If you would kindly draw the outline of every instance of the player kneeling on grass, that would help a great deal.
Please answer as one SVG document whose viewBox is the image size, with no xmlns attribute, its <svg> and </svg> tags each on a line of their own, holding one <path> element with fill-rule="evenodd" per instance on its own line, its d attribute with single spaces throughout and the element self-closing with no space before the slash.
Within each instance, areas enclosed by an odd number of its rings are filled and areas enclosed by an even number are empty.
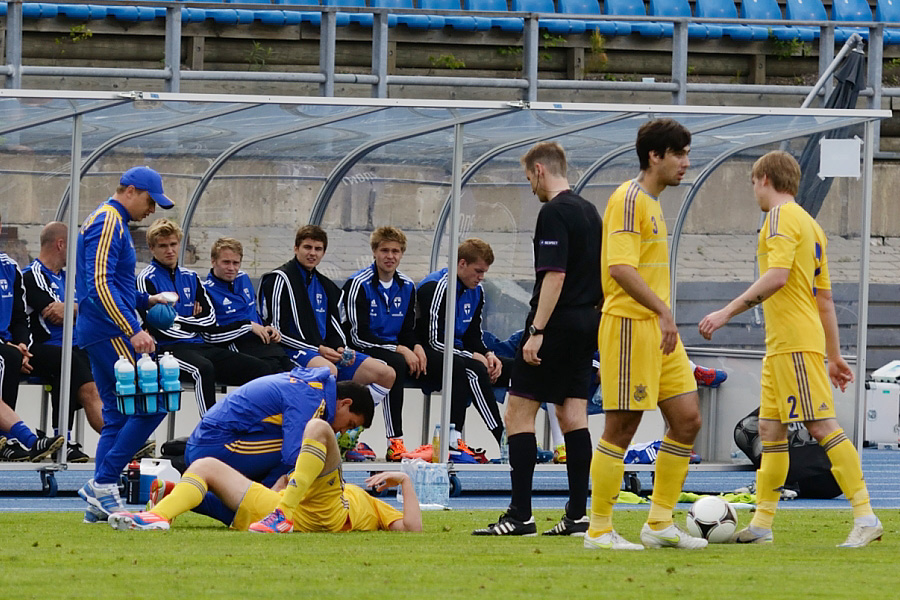
<svg viewBox="0 0 900 600">
<path fill-rule="evenodd" d="M 378 491 L 399 485 L 404 501 L 404 509 L 402 513 L 384 502 L 371 496 L 363 488 L 343 482 L 339 449 L 331 426 L 324 420 L 312 418 L 305 428 L 303 444 L 290 478 L 284 477 L 271 489 L 251 481 L 229 466 L 214 458 L 203 458 L 192 463 L 174 489 L 149 511 L 136 513 L 118 512 L 109 517 L 110 526 L 120 530 L 137 529 L 141 530 L 168 529 L 173 519 L 199 505 L 209 490 L 237 514 L 231 528 L 259 532 L 321 531 L 332 532 L 365 530 L 422 531 L 421 513 L 412 482 L 407 474 L 396 472 L 385 472 L 369 477 L 364 484 Z"/>
</svg>

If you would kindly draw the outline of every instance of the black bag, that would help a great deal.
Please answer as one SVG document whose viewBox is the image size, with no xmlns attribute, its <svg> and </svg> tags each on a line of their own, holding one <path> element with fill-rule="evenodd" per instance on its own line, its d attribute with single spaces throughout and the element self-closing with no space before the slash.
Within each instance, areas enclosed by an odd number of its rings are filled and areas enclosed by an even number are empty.
<svg viewBox="0 0 900 600">
<path fill-rule="evenodd" d="M 186 444 L 189 437 L 178 437 L 166 442 L 161 446 L 160 451 L 162 457 L 170 460 L 172 464 L 179 472 L 183 474 L 188 466 L 185 461 L 184 455 L 186 450 Z"/>
<path fill-rule="evenodd" d="M 798 491 L 798 496 L 804 498 L 831 499 L 842 493 L 831 471 L 831 464 L 824 450 L 801 423 L 793 423 L 788 426 L 788 439 L 790 464 L 785 486 Z M 734 435 L 735 443 L 753 463 L 758 470 L 761 463 L 762 446 L 758 431 L 758 408 L 735 425 Z"/>
</svg>

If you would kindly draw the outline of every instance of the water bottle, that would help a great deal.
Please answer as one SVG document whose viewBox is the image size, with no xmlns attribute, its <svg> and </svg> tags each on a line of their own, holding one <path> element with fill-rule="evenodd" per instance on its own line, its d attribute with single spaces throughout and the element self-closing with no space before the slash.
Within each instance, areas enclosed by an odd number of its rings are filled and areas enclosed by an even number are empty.
<svg viewBox="0 0 900 600">
<path fill-rule="evenodd" d="M 435 425 L 435 427 L 432 442 L 433 453 L 432 462 L 436 463 L 440 462 L 440 431 L 441 433 L 440 423 Z"/>
<path fill-rule="evenodd" d="M 420 505 L 426 503 L 426 498 L 427 492 L 425 482 L 425 469 L 426 463 L 422 462 L 416 462 L 415 469 L 414 487 L 418 497 L 418 501 Z"/>
<path fill-rule="evenodd" d="M 162 390 L 168 393 L 165 394 L 166 406 L 166 410 L 171 411 L 176 411 L 180 409 L 180 383 L 179 378 L 180 370 L 177 359 L 166 351 L 159 361 L 159 367 Z"/>
<path fill-rule="evenodd" d="M 137 461 L 133 461 L 127 466 L 127 471 L 125 489 L 126 502 L 130 504 L 139 504 L 140 488 L 140 465 Z"/>
<path fill-rule="evenodd" d="M 119 408 L 122 413 L 126 415 L 132 415 L 135 411 L 135 394 L 136 390 L 135 381 L 135 368 L 131 361 L 121 355 L 114 365 L 114 369 L 116 381 L 116 393 L 120 396 L 119 401 Z"/>
<path fill-rule="evenodd" d="M 430 505 L 435 503 L 436 499 L 436 468 L 430 465 L 426 464 L 423 465 L 425 473 L 424 497 L 421 503 Z"/>
<path fill-rule="evenodd" d="M 343 351 L 340 359 L 337 364 L 338 367 L 345 367 L 350 365 L 354 363 L 356 356 L 355 350 L 345 347 Z"/>
<path fill-rule="evenodd" d="M 449 476 L 445 465 L 440 465 L 436 467 L 435 484 L 433 503 L 438 505 L 445 506 L 449 503 L 449 493 L 450 485 Z"/>
<path fill-rule="evenodd" d="M 138 379 L 140 390 L 144 395 L 145 408 L 145 412 L 149 413 L 153 413 L 157 412 L 157 393 L 159 389 L 158 378 L 158 368 L 156 362 L 145 352 L 138 361 L 137 365 Z"/>
<path fill-rule="evenodd" d="M 509 449 L 506 429 L 505 431 L 505 427 L 501 437 L 500 444 L 500 462 L 504 464 L 509 464 Z"/>
</svg>

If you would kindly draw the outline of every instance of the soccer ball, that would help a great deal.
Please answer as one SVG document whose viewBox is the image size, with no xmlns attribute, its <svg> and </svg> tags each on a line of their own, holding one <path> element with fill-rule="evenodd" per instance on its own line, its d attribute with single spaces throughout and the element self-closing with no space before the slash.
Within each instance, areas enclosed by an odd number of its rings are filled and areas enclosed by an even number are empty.
<svg viewBox="0 0 900 600">
<path fill-rule="evenodd" d="M 728 543 L 736 530 L 737 524 L 737 517 L 734 508 L 723 498 L 716 496 L 703 496 L 693 503 L 686 518 L 686 529 L 692 536 L 706 538 L 710 543 Z"/>
</svg>

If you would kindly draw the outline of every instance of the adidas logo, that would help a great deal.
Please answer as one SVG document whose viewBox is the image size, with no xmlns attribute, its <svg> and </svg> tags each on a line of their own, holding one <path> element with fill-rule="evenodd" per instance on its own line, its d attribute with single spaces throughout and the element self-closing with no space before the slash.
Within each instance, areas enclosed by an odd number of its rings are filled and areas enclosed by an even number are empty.
<svg viewBox="0 0 900 600">
<path fill-rule="evenodd" d="M 823 402 L 820 406 L 819 409 L 820 411 L 824 411 L 828 409 L 828 407 L 827 403 Z"/>
<path fill-rule="evenodd" d="M 223 305 L 228 306 L 232 304 L 232 302 L 227 298 L 226 297 L 223 301 Z"/>
</svg>

